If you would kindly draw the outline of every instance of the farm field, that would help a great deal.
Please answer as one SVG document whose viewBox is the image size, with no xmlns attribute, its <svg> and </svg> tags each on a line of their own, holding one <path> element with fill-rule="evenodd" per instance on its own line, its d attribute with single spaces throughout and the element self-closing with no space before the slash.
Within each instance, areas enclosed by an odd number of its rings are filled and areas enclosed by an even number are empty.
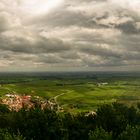
<svg viewBox="0 0 140 140">
<path fill-rule="evenodd" d="M 136 105 L 139 101 L 140 103 L 140 77 L 139 73 L 134 75 L 130 73 L 126 74 L 114 73 L 102 73 L 104 74 L 98 73 L 90 73 L 70 74 L 64 73 L 58 74 L 54 74 L 50 73 L 52 74 L 36 74 L 32 75 L 28 74 L 6 74 L 1 76 L 0 79 L 0 94 L 1 98 L 6 94 L 15 94 L 28 95 L 39 96 L 49 100 L 54 99 L 57 103 L 58 104 L 66 110 L 71 112 L 75 112 L 92 110 L 96 110 L 98 106 L 103 104 L 105 103 L 109 104 L 113 102 L 118 102 L 123 103 L 129 106 L 132 105 Z"/>
</svg>

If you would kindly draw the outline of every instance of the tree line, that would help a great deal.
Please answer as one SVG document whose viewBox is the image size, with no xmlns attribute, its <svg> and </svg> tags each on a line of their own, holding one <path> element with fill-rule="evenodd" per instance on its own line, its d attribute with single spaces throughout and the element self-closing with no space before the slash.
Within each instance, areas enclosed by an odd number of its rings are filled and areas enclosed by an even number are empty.
<svg viewBox="0 0 140 140">
<path fill-rule="evenodd" d="M 105 104 L 101 106 L 97 109 L 96 114 L 91 114 L 86 112 L 82 113 L 73 114 L 66 112 L 58 112 L 54 110 L 49 110 L 46 108 L 43 110 L 38 106 L 27 111 L 24 107 L 19 112 L 14 111 L 10 111 L 5 105 L 0 105 L 0 139 L 5 140 L 140 140 L 140 104 L 137 105 L 137 107 L 132 107 L 134 106 L 129 107 L 122 104 L 116 103 L 110 104 L 112 105 Z"/>
</svg>

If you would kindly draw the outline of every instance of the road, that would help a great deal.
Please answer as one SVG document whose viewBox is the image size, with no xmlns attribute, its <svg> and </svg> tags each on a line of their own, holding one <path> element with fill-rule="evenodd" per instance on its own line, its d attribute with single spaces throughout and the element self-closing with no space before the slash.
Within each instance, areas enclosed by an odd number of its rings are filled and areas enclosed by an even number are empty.
<svg viewBox="0 0 140 140">
<path fill-rule="evenodd" d="M 55 102 L 58 103 L 57 100 L 57 98 L 61 96 L 66 94 L 67 93 L 62 93 L 58 95 L 54 97 L 53 97 Z"/>
<path fill-rule="evenodd" d="M 54 97 L 52 97 L 49 99 L 51 102 L 52 98 L 58 106 L 58 111 L 60 107 L 60 106 L 57 100 L 60 96 L 62 96 L 66 94 L 68 94 L 74 91 L 67 91 L 69 92 L 59 94 Z"/>
</svg>

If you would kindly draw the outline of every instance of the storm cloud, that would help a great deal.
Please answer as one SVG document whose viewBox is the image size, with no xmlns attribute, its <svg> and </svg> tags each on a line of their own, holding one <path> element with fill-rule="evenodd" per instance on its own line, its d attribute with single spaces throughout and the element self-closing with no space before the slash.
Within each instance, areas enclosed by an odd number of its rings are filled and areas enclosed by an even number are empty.
<svg viewBox="0 0 140 140">
<path fill-rule="evenodd" d="M 140 71 L 140 1 L 138 0 L 97 0 L 55 0 L 45 3 L 41 0 L 23 0 L 1 0 L 0 3 L 0 71 L 13 70 L 13 71 L 20 70 L 28 71 L 29 70 L 54 70 L 66 71 L 73 70 L 92 70 L 97 71 L 123 70 L 127 71 L 132 70 Z"/>
</svg>

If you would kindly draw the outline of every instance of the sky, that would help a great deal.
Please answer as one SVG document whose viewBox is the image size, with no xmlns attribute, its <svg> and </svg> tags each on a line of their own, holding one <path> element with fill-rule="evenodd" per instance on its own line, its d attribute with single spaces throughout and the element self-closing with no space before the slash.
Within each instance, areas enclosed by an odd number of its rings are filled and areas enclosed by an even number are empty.
<svg viewBox="0 0 140 140">
<path fill-rule="evenodd" d="M 0 0 L 0 71 L 140 71 L 140 0 Z"/>
</svg>

